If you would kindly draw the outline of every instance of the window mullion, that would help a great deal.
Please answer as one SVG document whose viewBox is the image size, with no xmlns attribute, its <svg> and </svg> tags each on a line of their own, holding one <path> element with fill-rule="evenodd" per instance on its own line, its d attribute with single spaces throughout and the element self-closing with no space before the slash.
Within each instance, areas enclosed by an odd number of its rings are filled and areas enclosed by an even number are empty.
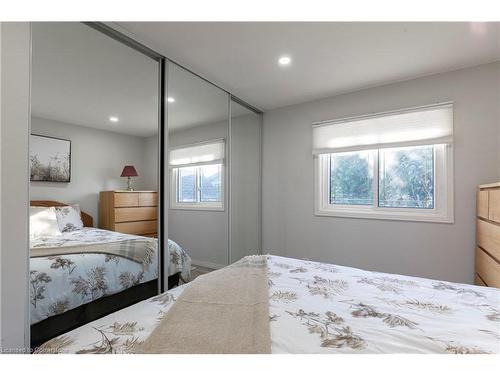
<svg viewBox="0 0 500 375">
<path fill-rule="evenodd" d="M 180 201 L 180 192 L 179 173 L 179 169 L 177 168 L 172 170 L 172 173 L 174 181 L 175 189 L 175 198 L 177 203 L 181 202 Z"/>
<path fill-rule="evenodd" d="M 176 177 L 177 181 L 176 180 L 177 190 L 178 202 L 181 202 L 181 188 L 180 169 L 177 169 L 176 173 Z"/>
<path fill-rule="evenodd" d="M 327 185 L 326 183 L 327 189 L 327 195 L 328 193 L 327 199 L 328 205 L 332 205 L 332 193 L 331 188 L 332 190 L 331 181 L 331 175 L 330 175 L 332 168 L 332 155 L 328 153 L 328 158 L 326 162 L 325 163 L 327 166 L 326 172 L 327 180 Z"/>
<path fill-rule="evenodd" d="M 196 168 L 196 197 L 197 203 L 201 203 L 201 167 L 199 166 L 197 167 Z"/>
<path fill-rule="evenodd" d="M 380 208 L 379 205 L 379 150 L 377 149 L 374 153 L 374 160 L 373 181 L 373 191 L 374 195 L 373 200 L 374 204 L 373 205 L 374 209 L 378 210 Z"/>
<path fill-rule="evenodd" d="M 441 193 L 440 188 L 441 178 L 441 173 L 437 174 L 438 165 L 437 167 L 438 156 L 437 152 L 438 152 L 437 148 L 434 144 L 433 149 L 433 158 L 432 162 L 433 174 L 433 210 L 437 209 Z"/>
</svg>

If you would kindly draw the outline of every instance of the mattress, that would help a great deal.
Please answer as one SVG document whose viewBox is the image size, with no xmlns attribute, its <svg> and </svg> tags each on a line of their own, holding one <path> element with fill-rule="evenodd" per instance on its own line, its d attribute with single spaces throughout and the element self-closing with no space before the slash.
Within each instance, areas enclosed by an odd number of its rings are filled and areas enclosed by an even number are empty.
<svg viewBox="0 0 500 375">
<path fill-rule="evenodd" d="M 138 284 L 150 281 L 158 278 L 158 263 L 157 240 L 149 237 L 147 241 L 142 237 L 114 232 L 93 228 L 84 228 L 77 231 L 64 233 L 60 236 L 39 238 L 32 241 L 30 245 L 31 249 L 64 248 L 71 248 L 78 249 L 84 247 L 90 248 L 97 243 L 103 248 L 102 244 L 113 243 L 131 244 L 136 239 L 142 239 L 138 242 L 142 246 L 147 246 L 146 257 L 140 262 L 110 253 L 95 253 L 89 252 L 39 257 L 30 257 L 30 293 L 31 325 L 50 317 L 56 315 L 106 296 L 115 294 Z M 189 280 L 190 275 L 191 261 L 188 255 L 178 244 L 169 240 L 168 245 L 170 257 L 169 275 L 180 272 L 184 280 Z"/>
<path fill-rule="evenodd" d="M 273 256 L 268 256 L 269 298 L 269 318 L 272 353 L 498 353 L 500 349 L 500 289 L 374 272 L 323 263 Z M 109 315 L 49 341 L 39 348 L 39 352 L 52 353 L 130 353 L 149 336 L 186 286 L 179 287 Z"/>
</svg>

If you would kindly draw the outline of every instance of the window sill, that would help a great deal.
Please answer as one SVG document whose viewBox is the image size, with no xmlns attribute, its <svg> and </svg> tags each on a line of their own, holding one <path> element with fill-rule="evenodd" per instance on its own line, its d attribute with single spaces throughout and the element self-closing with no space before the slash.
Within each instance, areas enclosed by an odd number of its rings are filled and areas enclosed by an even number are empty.
<svg viewBox="0 0 500 375">
<path fill-rule="evenodd" d="M 350 218 L 385 220 L 419 222 L 442 223 L 454 224 L 454 217 L 452 212 L 441 212 L 436 210 L 422 211 L 425 209 L 405 209 L 401 208 L 389 209 L 391 208 L 383 209 L 343 207 L 327 208 L 315 209 L 314 216 L 324 216 Z"/>
<path fill-rule="evenodd" d="M 181 205 L 175 204 L 177 205 L 172 205 L 168 208 L 171 210 L 178 210 L 199 211 L 217 211 L 221 212 L 225 210 L 223 206 L 210 206 L 190 205 Z"/>
</svg>

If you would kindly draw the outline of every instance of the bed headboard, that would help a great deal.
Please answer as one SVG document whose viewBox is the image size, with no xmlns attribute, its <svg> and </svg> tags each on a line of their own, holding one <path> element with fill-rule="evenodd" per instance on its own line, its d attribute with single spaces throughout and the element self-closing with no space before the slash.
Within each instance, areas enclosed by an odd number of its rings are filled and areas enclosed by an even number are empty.
<svg viewBox="0 0 500 375">
<path fill-rule="evenodd" d="M 34 201 L 30 201 L 30 206 L 45 207 L 53 207 L 68 206 L 68 204 L 62 203 L 63 202 L 44 200 L 32 200 Z M 82 211 L 81 212 L 81 218 L 84 226 L 87 227 L 93 227 L 93 217 L 88 214 Z"/>
</svg>

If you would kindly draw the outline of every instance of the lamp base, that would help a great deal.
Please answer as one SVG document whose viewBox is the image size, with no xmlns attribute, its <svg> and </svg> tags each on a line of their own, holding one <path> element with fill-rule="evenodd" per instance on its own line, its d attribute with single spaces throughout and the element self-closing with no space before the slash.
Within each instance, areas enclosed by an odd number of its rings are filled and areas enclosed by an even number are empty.
<svg viewBox="0 0 500 375">
<path fill-rule="evenodd" d="M 131 177 L 127 177 L 127 191 L 134 191 L 132 184 L 132 182 Z"/>
</svg>

